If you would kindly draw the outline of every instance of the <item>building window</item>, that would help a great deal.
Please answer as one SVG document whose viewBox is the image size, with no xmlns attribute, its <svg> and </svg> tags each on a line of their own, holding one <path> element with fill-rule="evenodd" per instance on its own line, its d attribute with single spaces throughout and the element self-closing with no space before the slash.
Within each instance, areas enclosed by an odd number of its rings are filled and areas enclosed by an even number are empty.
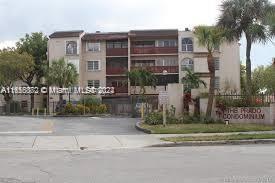
<svg viewBox="0 0 275 183">
<path fill-rule="evenodd" d="M 110 48 L 108 49 L 113 48 L 128 48 L 128 41 L 121 41 L 123 42 L 119 41 L 115 41 L 113 42 L 107 42 L 107 48 Z"/>
<path fill-rule="evenodd" d="M 100 42 L 91 42 L 87 43 L 87 51 L 96 52 L 100 51 Z"/>
<path fill-rule="evenodd" d="M 100 70 L 99 61 L 88 61 L 87 64 L 87 70 L 90 71 Z"/>
<path fill-rule="evenodd" d="M 76 55 L 78 53 L 77 48 L 77 41 L 66 41 L 66 55 Z"/>
<path fill-rule="evenodd" d="M 133 60 L 132 63 L 133 66 L 136 67 L 144 67 L 155 66 L 155 60 Z"/>
<path fill-rule="evenodd" d="M 87 85 L 88 83 L 88 87 L 92 87 L 99 88 L 100 86 L 100 80 L 88 80 Z"/>
<path fill-rule="evenodd" d="M 220 70 L 220 62 L 219 58 L 215 58 L 214 61 L 215 66 L 215 70 Z"/>
<path fill-rule="evenodd" d="M 181 65 L 181 70 L 184 71 L 187 69 L 189 69 L 193 71 L 194 69 L 194 61 L 193 60 L 189 58 L 186 58 L 182 60 Z"/>
<path fill-rule="evenodd" d="M 215 89 L 220 89 L 220 77 L 215 77 L 215 84 L 214 82 L 215 86 L 214 85 Z"/>
<path fill-rule="evenodd" d="M 160 59 L 156 60 L 156 66 L 178 66 L 178 60 L 175 58 L 166 58 L 164 59 Z"/>
<path fill-rule="evenodd" d="M 193 52 L 193 42 L 191 38 L 183 38 L 182 41 L 182 51 L 187 52 Z"/>
<path fill-rule="evenodd" d="M 177 41 L 175 40 L 158 40 L 157 43 L 157 45 L 155 46 L 160 47 L 176 47 L 177 45 Z"/>
</svg>

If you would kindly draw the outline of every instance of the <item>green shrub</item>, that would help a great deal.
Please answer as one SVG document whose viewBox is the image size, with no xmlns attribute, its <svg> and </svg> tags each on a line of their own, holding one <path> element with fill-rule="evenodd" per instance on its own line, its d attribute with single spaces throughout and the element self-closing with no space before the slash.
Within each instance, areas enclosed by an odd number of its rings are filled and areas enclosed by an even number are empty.
<svg viewBox="0 0 275 183">
<path fill-rule="evenodd" d="M 64 108 L 64 113 L 67 114 L 77 114 L 78 112 L 75 106 L 74 106 L 70 103 L 66 104 L 66 106 Z"/>
<path fill-rule="evenodd" d="M 154 113 L 149 113 L 145 118 L 145 123 L 149 125 L 158 125 L 163 124 L 163 117 L 162 113 L 158 112 L 152 112 Z"/>
<path fill-rule="evenodd" d="M 179 118 L 179 123 L 185 124 L 200 123 L 201 123 L 201 121 L 200 117 L 196 116 L 184 115 Z"/>
<path fill-rule="evenodd" d="M 96 113 L 99 114 L 107 113 L 107 106 L 104 104 L 100 104 L 100 105 L 96 107 Z"/>
<path fill-rule="evenodd" d="M 84 110 L 86 115 L 87 114 L 91 112 L 90 111 L 89 107 L 79 104 L 77 105 L 76 106 L 77 113 L 83 115 L 84 114 Z"/>
<path fill-rule="evenodd" d="M 100 105 L 101 103 L 101 102 L 100 98 L 98 98 L 94 96 L 87 96 L 84 98 L 82 97 L 79 102 L 79 104 L 83 104 L 81 105 L 85 104 L 85 106 L 96 105 Z"/>
</svg>

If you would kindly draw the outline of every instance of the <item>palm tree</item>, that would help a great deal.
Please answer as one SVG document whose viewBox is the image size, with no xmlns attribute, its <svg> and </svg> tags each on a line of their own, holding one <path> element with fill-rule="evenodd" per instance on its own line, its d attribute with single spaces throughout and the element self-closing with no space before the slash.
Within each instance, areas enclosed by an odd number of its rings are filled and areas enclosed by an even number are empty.
<svg viewBox="0 0 275 183">
<path fill-rule="evenodd" d="M 206 115 L 208 117 L 212 116 L 211 115 L 213 103 L 215 88 L 215 64 L 213 56 L 214 49 L 220 46 L 220 45 L 224 39 L 225 31 L 222 30 L 217 27 L 213 26 L 197 26 L 199 27 L 195 27 L 195 29 L 194 33 L 198 40 L 199 45 L 205 47 L 206 47 L 208 53 L 207 58 L 208 68 L 210 76 L 210 80 L 209 93 L 207 108 Z"/>
<path fill-rule="evenodd" d="M 62 59 L 54 60 L 52 63 L 49 68 L 47 79 L 48 85 L 54 85 L 60 87 L 60 88 L 73 86 L 73 85 L 77 83 L 78 79 L 78 74 L 75 65 L 68 63 L 65 62 L 64 58 L 60 58 Z M 62 106 L 63 100 L 63 95 L 61 92 L 59 95 L 59 109 L 62 109 L 63 105 Z"/>
<path fill-rule="evenodd" d="M 139 83 L 140 89 L 140 93 L 144 98 L 144 96 L 146 92 L 146 86 L 154 87 L 155 89 L 157 80 L 155 75 L 151 72 L 147 70 L 141 69 L 139 71 L 138 69 L 139 75 Z"/>
<path fill-rule="evenodd" d="M 136 102 L 136 89 L 138 85 L 140 87 L 139 94 L 140 95 L 142 96 L 142 100 L 144 100 L 144 98 L 146 91 L 146 86 L 148 86 L 155 87 L 156 85 L 157 80 L 155 75 L 149 71 L 142 69 L 135 69 L 128 72 L 127 73 L 128 78 L 130 82 L 130 86 L 133 86 L 134 88 L 134 94 L 132 98 L 131 97 L 132 103 L 132 109 L 134 117 L 135 115 L 135 111 L 134 106 Z M 131 88 L 130 90 L 130 96 L 131 94 Z"/>
<path fill-rule="evenodd" d="M 190 93 L 192 89 L 194 89 L 199 88 L 202 84 L 205 88 L 207 85 L 203 80 L 201 80 L 199 76 L 191 70 L 187 68 L 185 68 L 186 73 L 184 77 L 182 78 L 182 82 L 184 85 L 184 92 L 186 93 Z"/>
<path fill-rule="evenodd" d="M 250 57 L 252 44 L 256 42 L 260 42 L 265 43 L 269 39 L 275 34 L 274 21 L 274 15 L 275 7 L 271 4 L 269 0 L 226 0 L 221 4 L 222 9 L 222 13 L 219 18 L 218 25 L 224 28 L 228 29 L 228 33 L 229 33 L 227 38 L 231 40 L 236 39 L 238 40 L 244 35 L 246 39 L 246 65 L 247 95 L 251 96 L 252 89 L 251 78 L 251 59 Z"/>
<path fill-rule="evenodd" d="M 202 84 L 206 89 L 206 85 L 207 85 L 204 81 L 200 79 L 201 78 L 190 69 L 189 68 L 185 68 L 186 73 L 184 77 L 182 78 L 182 82 L 184 85 L 184 108 L 187 113 L 189 112 L 189 102 L 191 102 L 191 90 L 194 89 L 199 88 Z"/>
</svg>

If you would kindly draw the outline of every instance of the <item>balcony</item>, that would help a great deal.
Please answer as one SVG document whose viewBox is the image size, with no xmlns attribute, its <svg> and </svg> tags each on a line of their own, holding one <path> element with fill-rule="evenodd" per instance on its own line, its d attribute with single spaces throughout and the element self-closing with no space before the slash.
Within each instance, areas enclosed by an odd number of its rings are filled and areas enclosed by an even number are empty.
<svg viewBox="0 0 275 183">
<path fill-rule="evenodd" d="M 163 73 L 164 69 L 165 71 L 166 69 L 167 73 L 179 73 L 179 67 L 177 66 L 148 66 L 146 67 L 131 67 L 131 70 L 138 69 L 144 69 L 149 71 L 153 73 Z"/>
<path fill-rule="evenodd" d="M 107 67 L 106 70 L 106 74 L 109 75 L 119 75 L 126 74 L 126 73 L 128 69 L 129 68 L 126 68 L 122 66 L 123 67 Z"/>
<path fill-rule="evenodd" d="M 131 50 L 131 54 L 177 54 L 178 52 L 178 47 L 132 47 Z"/>
<path fill-rule="evenodd" d="M 128 56 L 128 48 L 107 48 L 106 51 L 106 56 Z"/>
</svg>

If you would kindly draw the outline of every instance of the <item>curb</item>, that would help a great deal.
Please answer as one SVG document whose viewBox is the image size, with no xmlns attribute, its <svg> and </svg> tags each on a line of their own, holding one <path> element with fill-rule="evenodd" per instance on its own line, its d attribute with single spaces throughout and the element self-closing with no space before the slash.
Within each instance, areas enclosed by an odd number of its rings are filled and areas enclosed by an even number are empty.
<svg viewBox="0 0 275 183">
<path fill-rule="evenodd" d="M 140 124 L 143 122 L 140 121 L 136 123 L 135 126 L 136 129 L 143 132 L 147 134 L 152 134 L 151 130 L 146 129 L 141 127 Z"/>
<path fill-rule="evenodd" d="M 93 115 L 54 115 L 51 117 L 57 117 L 55 118 L 62 117 L 109 117 L 112 115 L 106 115 L 108 114 L 104 115 L 105 114 L 101 115 L 95 115 L 97 114 Z"/>
<path fill-rule="evenodd" d="M 251 140 L 237 140 L 219 141 L 196 141 L 182 142 L 176 143 L 178 142 L 173 142 L 161 144 L 158 144 L 150 146 L 148 147 L 176 147 L 193 146 L 210 146 L 227 145 L 241 145 L 258 144 L 275 144 L 275 139 L 255 139 Z M 165 141 L 168 142 L 170 141 Z"/>
</svg>

